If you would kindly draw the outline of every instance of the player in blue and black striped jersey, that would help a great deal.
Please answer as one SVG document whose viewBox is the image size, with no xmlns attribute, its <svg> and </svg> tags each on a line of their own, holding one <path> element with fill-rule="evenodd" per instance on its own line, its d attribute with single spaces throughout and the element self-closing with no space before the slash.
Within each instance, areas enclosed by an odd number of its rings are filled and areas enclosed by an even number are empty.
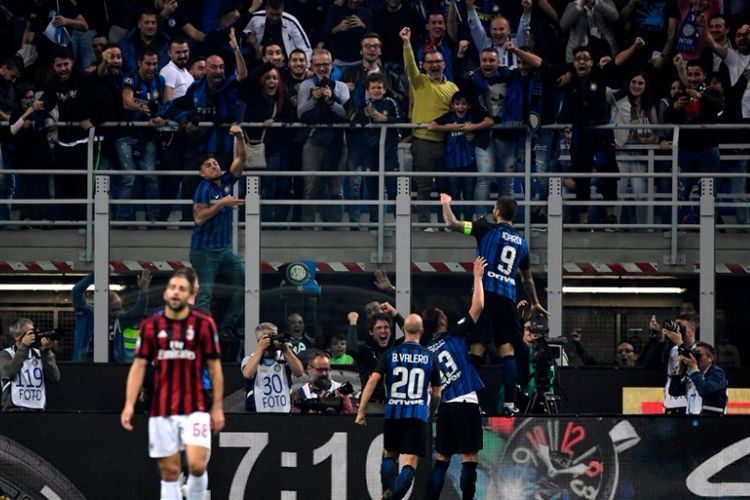
<svg viewBox="0 0 750 500">
<path fill-rule="evenodd" d="M 532 312 L 550 316 L 539 301 L 530 268 L 529 250 L 526 240 L 511 226 L 518 207 L 516 201 L 506 196 L 499 197 L 493 209 L 494 224 L 482 219 L 475 222 L 457 220 L 450 206 L 452 200 L 449 195 L 441 192 L 441 202 L 446 225 L 451 230 L 474 236 L 477 241 L 477 254 L 485 258 L 487 262 L 482 281 L 485 292 L 485 308 L 479 320 L 477 328 L 470 338 L 470 350 L 474 366 L 480 366 L 488 343 L 493 342 L 500 352 L 503 381 L 503 393 L 500 400 L 504 400 L 503 413 L 513 415 L 518 413 L 515 403 L 518 374 L 514 355 L 516 347 L 523 348 L 523 332 L 516 310 L 516 275 L 520 272 L 522 282 L 531 304 Z"/>
<path fill-rule="evenodd" d="M 419 344 L 423 329 L 422 317 L 412 313 L 405 320 L 403 329 L 405 341 L 382 355 L 375 370 L 370 376 L 362 394 L 356 420 L 357 424 L 366 425 L 366 408 L 376 386 L 384 380 L 386 388 L 386 401 L 384 427 L 384 450 L 381 468 L 381 478 L 383 489 L 383 498 L 399 499 L 404 497 L 413 483 L 414 473 L 420 456 L 425 455 L 428 420 L 440 401 L 441 393 L 439 364 L 435 355 Z M 399 454 L 404 467 L 398 472 Z"/>
<path fill-rule="evenodd" d="M 429 484 L 429 493 L 426 498 L 439 499 L 452 454 L 460 453 L 462 463 L 460 485 L 463 499 L 474 498 L 476 487 L 478 452 L 483 446 L 483 432 L 477 391 L 483 388 L 484 384 L 469 358 L 467 342 L 467 336 L 474 328 L 484 306 L 484 295 L 482 279 L 486 262 L 484 258 L 476 257 L 473 268 L 474 286 L 471 305 L 467 314 L 449 331 L 446 314 L 440 308 L 430 307 L 423 312 L 424 330 L 423 341 L 428 349 L 437 355 L 442 373 L 442 396 L 437 415 L 437 425 L 434 444 L 436 458 Z"/>
</svg>

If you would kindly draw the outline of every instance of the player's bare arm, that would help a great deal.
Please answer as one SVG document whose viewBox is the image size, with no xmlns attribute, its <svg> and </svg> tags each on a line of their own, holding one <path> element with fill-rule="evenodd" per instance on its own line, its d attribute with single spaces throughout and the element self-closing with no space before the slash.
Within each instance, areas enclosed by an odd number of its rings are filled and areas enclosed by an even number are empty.
<svg viewBox="0 0 750 500">
<path fill-rule="evenodd" d="M 133 431 L 133 426 L 131 421 L 134 411 L 134 406 L 143 383 L 144 378 L 148 362 L 143 358 L 135 358 L 129 371 L 126 386 L 126 400 L 120 418 L 122 427 L 129 431 Z"/>
<path fill-rule="evenodd" d="M 532 273 L 530 269 L 520 269 L 523 285 L 526 292 L 530 299 L 531 303 L 532 312 L 543 314 L 545 317 L 549 317 L 549 313 L 541 304 L 538 297 L 533 278 Z"/>
<path fill-rule="evenodd" d="M 484 307 L 484 291 L 482 281 L 482 279 L 487 262 L 485 258 L 480 256 L 475 258 L 473 266 L 473 291 L 471 305 L 469 310 L 469 314 L 474 322 L 477 322 Z"/>
<path fill-rule="evenodd" d="M 221 431 L 225 424 L 225 418 L 223 410 L 223 401 L 224 383 L 223 374 L 220 359 L 207 359 L 208 374 L 212 384 L 213 398 L 213 402 L 211 410 L 211 424 L 213 432 L 217 433 Z"/>
<path fill-rule="evenodd" d="M 235 124 L 230 127 L 230 134 L 235 137 L 234 148 L 235 148 L 234 157 L 229 169 L 232 175 L 238 178 L 241 176 L 244 169 L 246 158 L 246 153 L 244 143 L 242 128 L 238 125 Z"/>
<path fill-rule="evenodd" d="M 441 399 L 442 390 L 440 385 L 433 386 L 431 385 L 429 390 L 430 394 L 430 415 L 431 417 L 435 415 Z"/>
<path fill-rule="evenodd" d="M 466 227 L 471 227 L 470 223 L 459 221 L 457 219 L 451 208 L 452 197 L 445 193 L 440 193 L 440 201 L 442 206 L 442 210 L 446 226 L 449 230 L 459 232 L 464 232 Z"/>
<path fill-rule="evenodd" d="M 381 374 L 377 372 L 372 372 L 369 377 L 366 385 L 360 397 L 359 408 L 354 422 L 361 425 L 366 425 L 366 408 L 373 393 L 381 378 Z"/>
</svg>

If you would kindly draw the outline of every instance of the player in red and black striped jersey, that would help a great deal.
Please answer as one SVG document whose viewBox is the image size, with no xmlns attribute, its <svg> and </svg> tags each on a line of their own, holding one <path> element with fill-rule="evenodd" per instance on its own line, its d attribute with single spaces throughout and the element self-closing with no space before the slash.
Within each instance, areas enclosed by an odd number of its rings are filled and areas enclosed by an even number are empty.
<svg viewBox="0 0 750 500">
<path fill-rule="evenodd" d="M 181 467 L 180 451 L 185 450 L 190 474 L 187 482 L 188 498 L 203 498 L 208 483 L 206 468 L 211 442 L 211 429 L 218 433 L 224 426 L 223 403 L 223 378 L 220 361 L 220 351 L 217 330 L 211 317 L 190 307 L 188 303 L 195 285 L 186 274 L 178 271 L 170 280 L 164 293 L 166 306 L 163 313 L 154 315 L 143 322 L 136 349 L 136 356 L 128 376 L 125 405 L 121 415 L 121 425 L 128 430 L 133 430 L 131 420 L 136 399 L 141 388 L 148 364 L 154 362 L 154 391 L 150 410 L 149 429 L 149 452 L 151 457 L 158 459 L 162 475 L 161 499 L 181 500 L 178 479 Z M 213 390 L 213 402 L 209 403 L 202 377 L 203 366 L 207 366 Z"/>
</svg>

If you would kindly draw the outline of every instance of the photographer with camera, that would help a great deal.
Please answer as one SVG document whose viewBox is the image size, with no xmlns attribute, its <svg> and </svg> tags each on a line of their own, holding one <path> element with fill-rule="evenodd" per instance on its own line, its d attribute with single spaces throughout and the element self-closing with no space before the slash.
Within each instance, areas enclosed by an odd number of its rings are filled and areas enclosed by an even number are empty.
<svg viewBox="0 0 750 500">
<path fill-rule="evenodd" d="M 55 359 L 55 355 L 51 348 L 58 332 L 35 332 L 34 325 L 30 319 L 24 318 L 19 318 L 11 324 L 9 330 L 15 345 L 0 351 L 0 379 L 2 383 L 2 411 L 41 411 L 45 409 L 46 401 L 46 393 L 45 380 L 57 382 L 60 380 L 60 372 Z"/>
<path fill-rule="evenodd" d="M 685 415 L 688 407 L 688 400 L 685 395 L 673 395 L 670 387 L 673 382 L 673 376 L 680 375 L 681 352 L 691 351 L 696 344 L 696 332 L 697 326 L 695 321 L 684 316 L 678 316 L 676 320 L 665 320 L 662 325 L 662 333 L 671 343 L 668 353 L 667 360 L 667 374 L 668 376 L 665 388 L 665 396 L 664 403 L 665 413 L 669 415 Z"/>
<path fill-rule="evenodd" d="M 543 315 L 532 315 L 522 314 L 523 330 L 523 340 L 525 347 L 518 352 L 519 382 L 521 389 L 520 399 L 523 403 L 524 414 L 537 413 L 556 414 L 558 410 L 559 395 L 560 389 L 558 375 L 558 364 L 568 366 L 567 356 L 560 345 L 567 340 L 562 337 L 553 340 L 549 339 L 549 328 L 547 320 Z M 521 300 L 518 305 L 520 310 L 526 306 L 526 300 Z"/>
<path fill-rule="evenodd" d="M 342 383 L 332 380 L 331 375 L 331 361 L 328 353 L 316 350 L 309 355 L 307 370 L 310 381 L 305 384 L 292 394 L 293 413 L 342 414 L 349 414 L 353 413 L 351 398 L 353 388 L 350 382 Z"/>
<path fill-rule="evenodd" d="M 302 376 L 304 372 L 303 365 L 289 345 L 289 337 L 284 334 L 280 334 L 276 325 L 269 322 L 263 322 L 258 325 L 255 330 L 257 345 L 255 352 L 243 359 L 241 365 L 242 374 L 245 379 L 245 409 L 250 412 L 283 413 L 291 413 L 291 375 L 298 377 Z"/>
<path fill-rule="evenodd" d="M 713 346 L 703 342 L 697 342 L 691 350 L 681 346 L 678 350 L 681 362 L 676 375 L 671 377 L 672 382 L 669 387 L 669 394 L 673 396 L 684 396 L 687 400 L 687 414 L 694 415 L 722 415 L 726 413 L 728 380 L 724 370 L 716 364 L 717 354 Z"/>
</svg>

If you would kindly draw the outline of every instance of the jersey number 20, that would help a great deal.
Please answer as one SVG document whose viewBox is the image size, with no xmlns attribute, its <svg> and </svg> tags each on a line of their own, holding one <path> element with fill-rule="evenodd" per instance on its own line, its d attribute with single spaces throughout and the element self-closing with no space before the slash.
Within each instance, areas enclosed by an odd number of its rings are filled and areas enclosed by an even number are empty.
<svg viewBox="0 0 750 500">
<path fill-rule="evenodd" d="M 393 398 L 406 399 L 419 399 L 422 397 L 425 380 L 425 371 L 421 368 L 414 368 L 408 369 L 402 366 L 394 367 L 393 373 L 395 380 L 391 388 L 391 392 L 390 396 Z"/>
</svg>

